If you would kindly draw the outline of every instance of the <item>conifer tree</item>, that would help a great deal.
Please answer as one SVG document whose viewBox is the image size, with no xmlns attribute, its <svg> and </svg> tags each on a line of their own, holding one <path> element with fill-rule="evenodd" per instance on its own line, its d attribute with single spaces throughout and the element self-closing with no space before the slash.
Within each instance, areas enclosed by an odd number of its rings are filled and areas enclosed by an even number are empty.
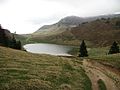
<svg viewBox="0 0 120 90">
<path fill-rule="evenodd" d="M 108 54 L 111 54 L 120 53 L 119 47 L 117 43 L 117 42 L 114 41 L 110 49 Z"/>
<path fill-rule="evenodd" d="M 21 41 L 17 41 L 16 44 L 16 48 L 15 49 L 21 50 L 22 48 Z"/>
<path fill-rule="evenodd" d="M 4 46 L 8 47 L 9 40 L 8 37 L 7 37 L 4 29 L 2 29 L 3 31 L 3 38 L 2 36 L 3 44 Z"/>
<path fill-rule="evenodd" d="M 117 21 L 116 24 L 117 27 L 120 28 L 120 21 Z"/>
<path fill-rule="evenodd" d="M 79 57 L 87 57 L 88 55 L 87 48 L 86 50 L 86 45 L 84 41 L 85 40 L 83 40 L 80 46 L 80 49 L 79 54 L 80 52 Z"/>
<path fill-rule="evenodd" d="M 16 47 L 16 40 L 14 36 L 14 34 L 11 41 L 10 39 L 9 46 L 10 47 L 15 49 Z"/>
</svg>

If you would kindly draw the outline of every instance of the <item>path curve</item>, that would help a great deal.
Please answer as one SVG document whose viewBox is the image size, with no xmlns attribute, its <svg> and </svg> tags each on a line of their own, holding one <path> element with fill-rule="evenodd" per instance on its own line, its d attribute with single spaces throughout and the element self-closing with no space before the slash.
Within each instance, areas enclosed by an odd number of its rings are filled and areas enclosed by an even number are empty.
<svg viewBox="0 0 120 90">
<path fill-rule="evenodd" d="M 104 68 L 101 64 L 97 62 L 93 62 L 90 60 L 85 59 L 84 61 L 83 59 L 83 68 L 85 69 L 86 73 L 90 79 L 92 83 L 92 86 L 93 90 L 99 90 L 98 87 L 97 81 L 100 79 L 102 79 L 104 82 L 106 86 L 107 90 L 120 90 L 120 88 L 116 86 L 115 82 L 109 77 L 105 74 L 105 72 L 107 68 Z"/>
</svg>

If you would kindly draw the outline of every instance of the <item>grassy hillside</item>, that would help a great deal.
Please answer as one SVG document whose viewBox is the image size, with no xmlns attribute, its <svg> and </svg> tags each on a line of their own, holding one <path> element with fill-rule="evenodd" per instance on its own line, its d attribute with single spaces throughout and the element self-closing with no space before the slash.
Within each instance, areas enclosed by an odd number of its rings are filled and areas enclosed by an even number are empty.
<svg viewBox="0 0 120 90">
<path fill-rule="evenodd" d="M 80 59 L 74 58 L 57 57 L 48 55 L 40 55 L 28 53 L 27 52 L 10 49 L 11 48 L 0 47 L 0 90 L 91 90 L 91 83 L 84 70 L 82 69 L 81 64 L 82 64 Z"/>
<path fill-rule="evenodd" d="M 98 61 L 101 63 L 109 66 L 115 68 L 119 70 L 120 68 L 120 53 L 116 54 L 108 54 L 110 47 L 111 46 L 107 47 L 100 47 L 92 48 L 88 48 L 88 54 L 89 54 L 88 58 L 93 60 Z M 79 47 L 74 47 L 73 50 L 72 50 L 68 53 L 75 55 L 73 56 L 78 56 L 79 52 Z"/>
<path fill-rule="evenodd" d="M 22 45 L 26 44 L 27 42 L 27 38 L 31 35 L 27 34 L 22 35 L 16 34 L 14 34 L 14 35 L 16 39 L 21 41 Z"/>
<path fill-rule="evenodd" d="M 120 21 L 120 18 L 114 18 L 112 19 L 99 19 L 88 23 L 84 23 L 78 26 L 79 27 L 72 28 L 71 33 L 72 31 L 72 33 L 77 39 L 81 40 L 85 40 L 89 41 L 95 45 L 93 46 L 101 46 L 112 45 L 110 44 L 114 41 L 118 41 L 120 44 L 120 34 L 119 36 L 120 32 L 120 24 L 119 26 L 115 24 Z"/>
<path fill-rule="evenodd" d="M 115 18 L 110 18 L 106 19 L 102 18 L 103 19 L 97 19 L 93 21 L 89 22 L 87 22 L 83 23 L 76 27 L 69 27 L 63 28 L 63 26 L 60 26 L 56 24 L 56 27 L 51 27 L 40 31 L 32 34 L 27 40 L 27 42 L 32 43 L 40 42 L 45 43 L 54 43 L 58 44 L 75 45 L 79 45 L 80 41 L 84 39 L 85 40 L 87 41 L 88 46 L 92 47 L 95 46 L 93 47 L 100 46 L 104 46 L 111 45 L 113 41 L 118 41 L 120 44 L 120 25 L 116 25 L 116 22 L 119 22 L 120 20 L 119 16 L 117 19 L 117 17 Z"/>
<path fill-rule="evenodd" d="M 92 90 L 91 87 L 91 82 L 87 75 L 86 74 L 85 70 L 83 68 L 83 64 L 81 59 L 76 57 L 66 58 L 68 57 L 59 57 L 48 55 L 42 55 L 29 53 L 22 51 L 11 49 L 10 48 L 0 47 L 0 90 Z M 91 61 L 98 62 L 107 67 L 107 66 L 118 71 L 119 69 L 120 71 L 120 54 L 108 55 L 105 54 L 107 53 L 109 48 L 107 47 L 103 47 L 105 48 L 90 48 L 88 49 L 89 57 L 86 59 L 89 59 Z M 114 74 L 106 72 L 106 75 L 117 83 L 116 85 L 118 85 L 120 84 L 116 76 L 110 76 Z M 100 67 L 98 66 L 100 69 L 101 65 L 100 64 Z M 75 49 L 78 50 L 78 49 L 79 48 Z"/>
</svg>

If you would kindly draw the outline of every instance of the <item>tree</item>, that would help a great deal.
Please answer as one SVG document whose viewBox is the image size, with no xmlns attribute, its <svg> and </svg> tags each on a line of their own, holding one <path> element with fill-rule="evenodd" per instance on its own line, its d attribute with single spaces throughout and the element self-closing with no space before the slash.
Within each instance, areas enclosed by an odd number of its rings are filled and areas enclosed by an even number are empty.
<svg viewBox="0 0 120 90">
<path fill-rule="evenodd" d="M 120 26 L 120 21 L 117 21 L 116 24 L 116 26 L 119 30 Z"/>
<path fill-rule="evenodd" d="M 16 42 L 17 42 L 14 36 L 14 34 L 11 40 L 10 39 L 9 46 L 10 48 L 14 48 L 15 50 L 16 46 Z"/>
<path fill-rule="evenodd" d="M 120 53 L 119 47 L 117 43 L 117 42 L 114 41 L 110 49 L 108 54 L 111 54 Z"/>
<path fill-rule="evenodd" d="M 17 49 L 21 50 L 22 48 L 21 42 L 16 40 L 15 36 L 14 35 L 14 34 L 11 34 L 9 30 L 5 29 L 2 28 L 1 23 L 0 25 L 0 45 L 7 47 L 14 48 L 12 49 Z M 12 38 L 11 35 L 13 35 Z"/>
<path fill-rule="evenodd" d="M 80 49 L 79 54 L 80 52 L 79 57 L 87 57 L 88 55 L 87 48 L 86 50 L 86 45 L 84 41 L 85 40 L 83 40 L 80 46 Z"/>
<path fill-rule="evenodd" d="M 2 37 L 3 42 L 2 42 L 4 46 L 8 47 L 9 40 L 6 34 L 4 29 L 2 29 L 2 34 L 3 32 Z"/>
<path fill-rule="evenodd" d="M 12 39 L 10 40 L 9 41 L 8 47 L 9 46 L 11 48 L 21 50 L 22 48 L 21 42 L 16 40 L 15 36 L 13 35 Z"/>
<path fill-rule="evenodd" d="M 16 48 L 15 49 L 21 50 L 22 48 L 21 41 L 17 41 L 16 44 Z"/>
</svg>

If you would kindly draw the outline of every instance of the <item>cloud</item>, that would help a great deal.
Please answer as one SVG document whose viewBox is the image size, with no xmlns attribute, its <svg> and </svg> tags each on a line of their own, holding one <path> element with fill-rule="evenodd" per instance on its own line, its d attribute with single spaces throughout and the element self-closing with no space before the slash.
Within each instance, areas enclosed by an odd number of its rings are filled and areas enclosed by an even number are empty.
<svg viewBox="0 0 120 90">
<path fill-rule="evenodd" d="M 3 3 L 4 3 L 9 0 L 0 0 L 0 4 Z"/>
<path fill-rule="evenodd" d="M 33 32 L 42 25 L 45 24 L 49 24 L 57 22 L 59 20 L 64 17 L 71 15 L 81 16 L 83 17 L 90 16 L 94 16 L 102 14 L 109 14 L 117 12 L 120 12 L 120 8 L 119 6 L 120 0 L 0 0 L 0 24 L 1 22 L 3 26 L 9 29 L 13 32 L 16 31 L 19 33 L 31 33 Z"/>
</svg>

